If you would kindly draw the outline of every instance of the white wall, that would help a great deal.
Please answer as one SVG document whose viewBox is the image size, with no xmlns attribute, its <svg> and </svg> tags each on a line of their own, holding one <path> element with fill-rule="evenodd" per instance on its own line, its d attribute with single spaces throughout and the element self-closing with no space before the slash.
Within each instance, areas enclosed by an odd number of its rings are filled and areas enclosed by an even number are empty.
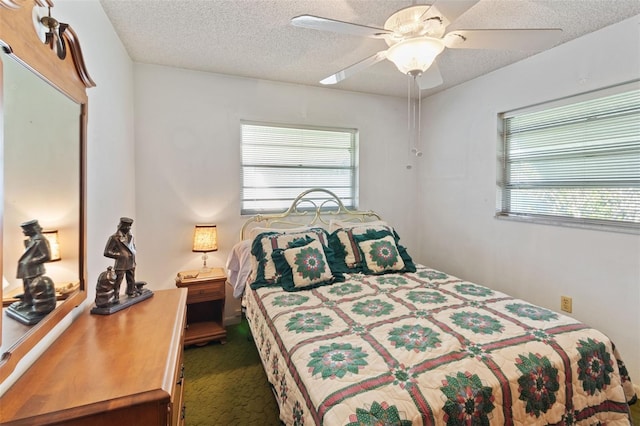
<svg viewBox="0 0 640 426">
<path fill-rule="evenodd" d="M 89 294 L 86 302 L 72 312 L 35 348 L 17 366 L 15 372 L 0 384 L 0 395 L 4 393 L 10 386 L 71 323 L 75 317 L 83 313 L 85 307 L 93 303 L 97 276 L 110 263 L 103 256 L 104 246 L 109 235 L 115 231 L 120 215 L 135 215 L 133 81 L 132 63 L 104 12 L 98 0 L 56 0 L 52 13 L 60 22 L 69 23 L 78 36 L 89 74 L 98 86 L 89 89 L 87 167 L 87 269 Z"/>
<path fill-rule="evenodd" d="M 240 119 L 272 122 L 355 128 L 359 130 L 360 152 L 360 208 L 377 210 L 397 227 L 403 242 L 410 250 L 416 243 L 411 232 L 411 195 L 417 172 L 406 170 L 408 148 L 405 99 L 361 94 L 204 73 L 151 65 L 135 64 L 136 131 L 136 178 L 137 220 L 134 224 L 138 252 L 136 278 L 147 281 L 152 289 L 175 287 L 174 279 L 178 271 L 199 268 L 202 262 L 199 254 L 191 252 L 191 242 L 194 224 L 208 222 L 218 224 L 219 251 L 209 254 L 209 266 L 224 266 L 230 250 L 239 240 L 239 232 L 245 218 L 240 216 Z M 240 304 L 227 292 L 226 318 L 233 316 Z"/>
<path fill-rule="evenodd" d="M 635 383 L 640 383 L 640 236 L 636 235 L 531 224 L 495 219 L 496 189 L 496 148 L 499 141 L 496 128 L 497 113 L 636 79 L 640 76 L 640 38 L 638 32 L 640 16 L 604 29 L 423 100 L 424 160 L 420 170 L 420 219 L 416 225 L 422 245 L 417 256 L 420 261 L 468 280 L 478 282 L 557 311 L 560 307 L 560 294 L 573 297 L 573 316 L 605 332 L 619 348 Z"/>
<path fill-rule="evenodd" d="M 121 216 L 135 217 L 136 200 L 135 195 L 134 85 L 133 64 L 101 6 L 98 0 L 55 0 L 55 15 L 61 22 L 69 22 L 78 35 L 88 71 L 96 86 L 87 90 L 89 98 L 87 148 L 87 236 L 88 302 L 93 304 L 97 276 L 108 266 L 113 264 L 112 260 L 103 256 L 104 247 L 108 238 L 116 229 Z"/>
<path fill-rule="evenodd" d="M 56 9 L 62 16 L 68 16 L 81 41 L 87 67 L 96 87 L 87 90 L 89 98 L 87 148 L 87 258 L 89 302 L 94 302 L 97 276 L 114 262 L 103 256 L 104 247 L 109 236 L 115 231 L 121 216 L 136 216 L 135 192 L 134 89 L 133 65 L 127 53 L 97 0 L 56 0 Z"/>
</svg>

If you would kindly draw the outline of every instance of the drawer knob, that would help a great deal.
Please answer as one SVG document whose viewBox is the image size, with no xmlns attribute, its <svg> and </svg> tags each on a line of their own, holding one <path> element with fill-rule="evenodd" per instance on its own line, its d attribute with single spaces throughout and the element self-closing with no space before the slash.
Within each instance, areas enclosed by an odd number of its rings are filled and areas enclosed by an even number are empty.
<svg viewBox="0 0 640 426">
<path fill-rule="evenodd" d="M 182 364 L 180 371 L 179 379 L 178 380 L 176 384 L 178 385 L 182 385 L 184 378 L 184 364 Z"/>
</svg>

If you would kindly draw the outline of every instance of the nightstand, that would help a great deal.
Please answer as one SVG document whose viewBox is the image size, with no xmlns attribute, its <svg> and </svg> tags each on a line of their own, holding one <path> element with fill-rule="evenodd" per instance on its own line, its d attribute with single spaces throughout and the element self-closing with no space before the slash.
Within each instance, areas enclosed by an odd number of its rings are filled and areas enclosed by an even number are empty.
<svg viewBox="0 0 640 426">
<path fill-rule="evenodd" d="M 223 322 L 225 299 L 225 290 L 226 276 L 222 268 L 211 268 L 209 272 L 203 272 L 196 270 L 179 272 L 176 278 L 177 287 L 188 289 L 187 304 L 187 327 L 185 333 L 184 344 L 189 345 L 193 344 L 202 345 L 214 340 L 218 340 L 222 343 L 226 343 L 226 332 Z"/>
</svg>

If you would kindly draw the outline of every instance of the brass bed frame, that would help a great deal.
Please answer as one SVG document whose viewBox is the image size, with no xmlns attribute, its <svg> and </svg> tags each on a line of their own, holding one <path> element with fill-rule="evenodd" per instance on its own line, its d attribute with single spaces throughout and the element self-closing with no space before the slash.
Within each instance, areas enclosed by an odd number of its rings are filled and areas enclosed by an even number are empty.
<svg viewBox="0 0 640 426">
<path fill-rule="evenodd" d="M 379 215 L 371 210 L 365 211 L 347 209 L 337 195 L 331 191 L 321 188 L 311 188 L 300 193 L 293 201 L 289 208 L 282 213 L 260 214 L 255 215 L 246 220 L 241 229 L 240 238 L 245 239 L 249 230 L 255 227 L 273 228 L 275 230 L 303 226 L 311 226 L 328 227 L 333 219 L 349 222 L 366 222 L 382 219 Z"/>
</svg>

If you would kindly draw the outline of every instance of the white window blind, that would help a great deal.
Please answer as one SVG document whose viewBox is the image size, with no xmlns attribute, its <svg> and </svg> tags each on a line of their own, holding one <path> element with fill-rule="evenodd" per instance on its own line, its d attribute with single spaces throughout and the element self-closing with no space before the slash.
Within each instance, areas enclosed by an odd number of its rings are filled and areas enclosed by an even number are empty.
<svg viewBox="0 0 640 426">
<path fill-rule="evenodd" d="M 528 110 L 502 114 L 503 143 L 499 157 L 498 217 L 510 217 L 542 222 L 640 232 L 640 90 L 635 83 L 601 93 L 590 93 L 585 100 L 565 99 L 558 105 L 537 106 Z"/>
<path fill-rule="evenodd" d="M 335 193 L 349 209 L 357 207 L 356 181 L 357 172 L 356 151 L 357 130 L 347 129 L 312 127 L 301 127 L 241 121 L 242 191 L 241 214 L 251 214 L 282 211 L 289 207 L 292 201 L 298 194 L 307 189 L 317 187 L 325 188 Z"/>
</svg>

